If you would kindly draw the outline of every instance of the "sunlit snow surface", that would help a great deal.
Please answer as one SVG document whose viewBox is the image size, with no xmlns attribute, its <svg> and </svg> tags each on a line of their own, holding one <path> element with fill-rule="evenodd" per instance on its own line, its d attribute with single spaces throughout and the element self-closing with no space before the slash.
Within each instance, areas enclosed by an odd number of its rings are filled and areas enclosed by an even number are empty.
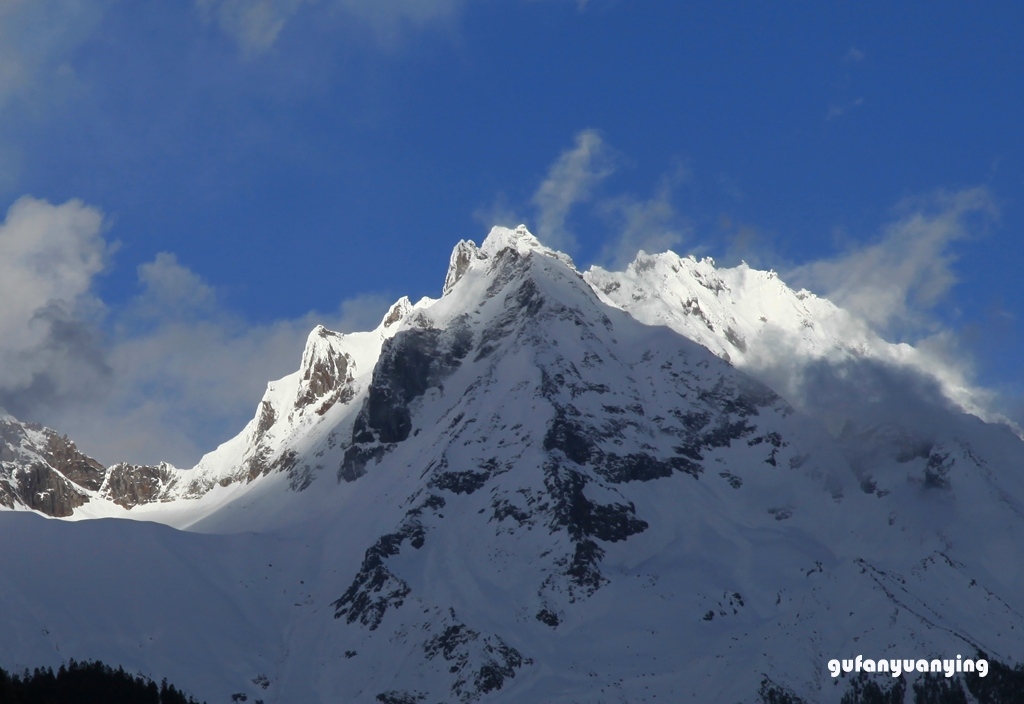
<svg viewBox="0 0 1024 704">
<path fill-rule="evenodd" d="M 344 335 L 314 329 L 298 372 L 271 384 L 250 425 L 190 470 L 177 470 L 161 501 L 125 510 L 96 495 L 67 522 L 26 512 L 0 512 L 0 664 L 11 670 L 91 657 L 170 681 L 212 704 L 239 692 L 266 702 L 464 701 L 535 702 L 754 701 L 765 675 L 809 701 L 838 702 L 844 690 L 827 675 L 826 662 L 838 657 L 971 657 L 977 648 L 1010 664 L 1024 660 L 1024 576 L 1021 565 L 1024 446 L 1014 432 L 960 411 L 981 411 L 963 380 L 907 345 L 889 345 L 829 302 L 789 289 L 773 274 L 665 255 L 640 255 L 626 272 L 576 271 L 567 257 L 545 249 L 526 230 L 495 229 L 481 246 L 458 244 L 440 300 L 399 301 L 375 332 Z M 837 399 L 826 408 L 805 395 L 818 388 Z M 770 380 L 778 395 L 736 367 Z M 902 406 L 885 395 L 903 389 Z"/>
</svg>

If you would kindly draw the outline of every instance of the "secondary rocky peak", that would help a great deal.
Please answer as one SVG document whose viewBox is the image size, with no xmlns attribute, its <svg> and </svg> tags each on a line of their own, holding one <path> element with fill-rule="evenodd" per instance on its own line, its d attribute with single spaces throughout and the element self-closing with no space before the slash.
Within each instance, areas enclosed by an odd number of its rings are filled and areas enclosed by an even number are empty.
<svg viewBox="0 0 1024 704">
<path fill-rule="evenodd" d="M 69 480 L 80 486 L 90 490 L 97 490 L 102 485 L 105 471 L 100 463 L 80 452 L 75 444 L 65 435 L 61 435 L 54 431 L 45 428 L 47 441 L 44 450 L 44 457 L 50 465 Z"/>
<path fill-rule="evenodd" d="M 407 296 L 403 296 L 390 307 L 381 322 L 382 327 L 389 328 L 401 321 L 414 307 L 410 300 Z M 445 292 L 447 292 L 448 284 L 446 279 L 446 287 Z M 453 260 L 456 255 L 453 251 Z M 472 245 L 472 241 L 467 244 Z"/>
<path fill-rule="evenodd" d="M 76 508 L 88 501 L 87 490 L 97 490 L 102 483 L 104 471 L 99 463 L 78 451 L 74 443 L 52 430 L 36 424 L 21 423 L 9 415 L 0 420 L 0 506 L 13 507 L 22 506 L 53 516 L 63 517 L 70 516 Z"/>
<path fill-rule="evenodd" d="M 319 325 L 309 334 L 304 351 L 300 369 L 300 378 L 298 386 L 295 405 L 296 409 L 301 409 L 321 400 L 323 404 L 316 411 L 321 414 L 334 403 L 346 385 L 352 381 L 355 369 L 355 361 L 341 347 L 344 336 Z M 392 308 L 398 307 L 401 301 Z"/>
<path fill-rule="evenodd" d="M 627 266 L 626 273 L 639 279 L 646 279 L 646 283 L 657 286 L 668 280 L 682 278 L 690 281 L 716 294 L 730 289 L 723 277 L 722 270 L 718 268 L 714 259 L 710 257 L 698 259 L 693 255 L 681 256 L 671 251 L 653 254 L 649 254 L 641 250 L 633 261 Z M 594 272 L 602 270 L 595 268 Z"/>
<path fill-rule="evenodd" d="M 485 257 L 478 249 L 473 241 L 460 240 L 453 250 L 451 256 L 442 295 L 447 295 L 461 278 L 469 267 L 473 260 Z"/>
</svg>

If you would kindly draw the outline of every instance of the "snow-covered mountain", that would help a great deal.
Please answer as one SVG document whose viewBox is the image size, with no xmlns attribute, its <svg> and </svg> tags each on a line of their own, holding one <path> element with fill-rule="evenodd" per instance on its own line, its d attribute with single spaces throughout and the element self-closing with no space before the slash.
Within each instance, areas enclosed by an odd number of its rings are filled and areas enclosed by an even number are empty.
<svg viewBox="0 0 1024 704">
<path fill-rule="evenodd" d="M 49 521 L 27 511 L 0 513 L 0 623 L 0 665 L 11 669 L 93 657 L 168 679 L 212 703 L 245 697 L 266 702 L 810 702 L 869 701 L 865 681 L 829 677 L 830 658 L 987 657 L 1010 666 L 1024 661 L 1024 542 L 1024 442 L 1007 426 L 984 422 L 966 384 L 910 346 L 888 344 L 848 314 L 804 291 L 793 292 L 774 274 L 666 255 L 641 255 L 625 272 L 577 271 L 568 257 L 543 247 L 527 230 L 495 228 L 480 246 L 461 241 L 454 249 L 440 299 L 399 300 L 374 332 L 341 335 L 319 327 L 310 334 L 298 372 L 271 384 L 246 429 L 189 469 L 119 465 L 105 470 L 86 458 L 46 449 L 55 433 L 5 420 L 4 477 L 42 462 L 84 499 L 66 504 L 77 519 L 106 516 L 140 521 Z M 38 509 L 40 491 L 24 484 L 4 504 Z M 921 675 L 877 680 L 913 699 Z M 792 387 L 778 383 L 781 358 L 801 373 Z"/>
</svg>

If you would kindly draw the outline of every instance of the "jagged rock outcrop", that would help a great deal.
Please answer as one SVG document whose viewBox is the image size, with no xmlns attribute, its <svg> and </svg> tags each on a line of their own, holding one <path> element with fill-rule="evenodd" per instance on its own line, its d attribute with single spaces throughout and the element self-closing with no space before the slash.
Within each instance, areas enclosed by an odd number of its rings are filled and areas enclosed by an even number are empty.
<svg viewBox="0 0 1024 704">
<path fill-rule="evenodd" d="M 350 385 L 355 371 L 355 363 L 351 356 L 338 347 L 343 336 L 319 325 L 310 334 L 304 351 L 300 369 L 301 373 L 295 405 L 297 411 L 316 403 L 315 413 L 322 415 L 335 403 L 339 401 L 345 402 L 351 399 L 353 391 Z"/>
<path fill-rule="evenodd" d="M 109 467 L 99 494 L 125 509 L 130 509 L 136 506 L 162 500 L 168 500 L 171 488 L 176 484 L 183 472 L 163 463 L 156 466 L 119 463 Z"/>
<path fill-rule="evenodd" d="M 72 441 L 50 429 L 36 424 L 22 423 L 11 417 L 0 418 L 0 504 L 12 508 L 21 506 L 56 517 L 66 517 L 89 500 L 88 492 L 97 490 L 102 483 L 104 471 L 100 464 L 80 452 Z"/>
<path fill-rule="evenodd" d="M 98 490 L 104 481 L 105 470 L 100 463 L 78 451 L 75 443 L 53 431 L 46 431 L 47 443 L 44 456 L 50 466 L 70 481 L 79 486 L 92 491 Z"/>
<path fill-rule="evenodd" d="M 13 479 L 17 488 L 7 500 L 1 499 L 6 504 L 13 507 L 17 501 L 27 508 L 55 517 L 64 517 L 71 516 L 74 510 L 88 501 L 88 497 L 72 483 L 47 464 L 33 463 L 26 466 L 20 467 L 13 472 Z"/>
<path fill-rule="evenodd" d="M 447 295 L 455 286 L 474 260 L 485 258 L 472 241 L 460 240 L 454 248 L 451 255 L 449 266 L 443 286 L 442 295 Z"/>
</svg>

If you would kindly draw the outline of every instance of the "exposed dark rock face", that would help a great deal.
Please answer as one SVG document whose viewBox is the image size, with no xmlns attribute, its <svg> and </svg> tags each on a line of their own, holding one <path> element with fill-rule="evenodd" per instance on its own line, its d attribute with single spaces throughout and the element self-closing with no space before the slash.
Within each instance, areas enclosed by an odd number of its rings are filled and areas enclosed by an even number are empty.
<svg viewBox="0 0 1024 704">
<path fill-rule="evenodd" d="M 147 466 L 120 463 L 106 469 L 98 462 L 80 452 L 72 441 L 50 429 L 34 424 L 21 423 L 12 419 L 0 421 L 0 505 L 9 507 L 22 506 L 55 517 L 67 517 L 90 500 L 90 492 L 97 492 L 100 496 L 128 509 L 166 497 L 166 491 L 178 478 L 174 470 L 167 465 Z"/>
<path fill-rule="evenodd" d="M 49 466 L 41 463 L 37 463 L 21 468 L 14 473 L 14 478 L 18 486 L 17 496 L 28 508 L 39 511 L 47 515 L 58 517 L 66 517 L 72 515 L 74 509 L 88 501 L 88 497 L 64 477 Z"/>
<path fill-rule="evenodd" d="M 413 595 L 411 586 L 387 567 L 386 560 L 399 554 L 405 545 L 419 551 L 424 545 L 427 533 L 422 521 L 425 513 L 437 517 L 447 504 L 444 497 L 429 493 L 417 506 L 409 510 L 398 530 L 380 537 L 366 552 L 359 572 L 345 593 L 333 603 L 337 620 L 344 617 L 348 624 L 357 623 L 371 631 L 379 629 L 388 611 L 399 609 Z M 428 637 L 421 645 L 426 660 L 438 659 L 446 662 L 445 669 L 454 676 L 450 689 L 454 702 L 474 702 L 487 693 L 501 688 L 507 679 L 515 676 L 517 670 L 533 662 L 496 635 L 485 635 L 456 619 L 452 611 L 434 627 L 435 635 Z M 393 690 L 377 694 L 377 701 L 388 702 L 418 701 L 419 693 Z"/>
<path fill-rule="evenodd" d="M 553 501 L 551 512 L 551 527 L 555 529 L 566 528 L 572 540 L 579 542 L 592 537 L 607 542 L 616 542 L 643 531 L 648 527 L 647 523 L 637 518 L 632 503 L 599 504 L 587 498 L 583 492 L 589 481 L 582 473 L 551 463 L 545 467 L 545 485 Z"/>
<path fill-rule="evenodd" d="M 399 531 L 382 536 L 366 551 L 360 571 L 344 594 L 332 604 L 335 608 L 335 619 L 345 616 L 348 623 L 358 622 L 371 630 L 377 629 L 388 609 L 400 607 L 412 590 L 407 583 L 393 574 L 384 563 L 387 558 L 397 555 L 405 542 L 409 542 L 413 548 L 418 549 L 424 545 L 424 531 L 416 513 L 410 512 Z"/>
<path fill-rule="evenodd" d="M 463 319 L 444 330 L 416 328 L 401 331 L 383 345 L 364 404 L 354 423 L 352 441 L 339 470 L 339 479 L 353 481 L 363 474 L 369 459 L 378 459 L 396 443 L 404 441 L 413 429 L 409 404 L 435 386 L 456 369 L 472 347 L 473 335 Z"/>
<path fill-rule="evenodd" d="M 389 328 L 395 325 L 406 317 L 413 309 L 413 305 L 407 296 L 403 296 L 391 306 L 381 322 L 384 328 Z"/>
<path fill-rule="evenodd" d="M 523 656 L 520 652 L 495 635 L 486 636 L 458 621 L 444 627 L 443 632 L 428 640 L 422 648 L 428 660 L 441 658 L 448 663 L 447 669 L 456 676 L 450 690 L 458 702 L 473 702 L 490 692 L 501 689 L 507 679 L 515 677 L 516 671 L 526 665 L 532 664 L 532 660 Z"/>
<path fill-rule="evenodd" d="M 101 493 L 106 498 L 127 509 L 162 499 L 161 495 L 175 478 L 172 470 L 164 465 L 154 466 L 121 463 L 111 466 L 107 471 L 107 477 Z"/>
<path fill-rule="evenodd" d="M 75 444 L 65 436 L 60 436 L 56 432 L 47 430 L 47 444 L 44 457 L 53 468 L 73 483 L 90 490 L 98 490 L 103 483 L 105 470 L 99 462 L 79 452 Z"/>
<path fill-rule="evenodd" d="M 415 549 L 420 549 L 424 545 L 426 533 L 420 518 L 426 510 L 437 514 L 446 504 L 444 498 L 430 494 L 414 508 L 409 510 L 400 528 L 395 532 L 382 536 L 366 552 L 359 572 L 343 596 L 331 604 L 335 607 L 335 619 L 345 616 L 348 623 L 358 622 L 371 630 L 377 629 L 388 609 L 400 607 L 411 591 L 409 585 L 392 573 L 385 564 L 386 559 L 399 554 L 402 546 L 407 542 Z"/>
<path fill-rule="evenodd" d="M 769 678 L 765 676 L 761 683 L 758 693 L 758 701 L 762 704 L 807 704 L 804 700 L 796 695 L 793 691 L 786 687 L 775 683 Z"/>
<path fill-rule="evenodd" d="M 468 494 L 472 493 L 483 487 L 490 477 L 490 472 L 464 471 L 462 472 L 446 472 L 435 475 L 429 486 L 459 494 L 463 493 Z"/>
<path fill-rule="evenodd" d="M 375 696 L 375 700 L 384 704 L 417 704 L 426 700 L 426 695 L 419 692 L 415 692 L 392 690 L 379 693 Z"/>
<path fill-rule="evenodd" d="M 462 240 L 458 243 L 453 250 L 450 261 L 448 270 L 444 284 L 442 296 L 448 294 L 464 274 L 473 260 L 482 256 L 477 249 L 474 243 Z"/>
<path fill-rule="evenodd" d="M 268 401 L 264 400 L 260 405 L 251 452 L 245 460 L 246 480 L 251 481 L 262 474 L 268 473 L 270 469 L 269 464 L 270 451 L 263 442 L 267 433 L 277 421 L 277 415 L 275 409 Z M 228 477 L 220 483 L 224 486 L 230 484 L 232 478 Z"/>
<path fill-rule="evenodd" d="M 304 353 L 301 368 L 302 373 L 295 408 L 301 409 L 315 403 L 320 403 L 316 411 L 320 416 L 338 401 L 346 402 L 352 398 L 353 392 L 350 385 L 352 381 L 355 364 L 349 355 L 336 349 L 331 343 L 333 339 L 340 338 L 339 334 L 328 330 L 322 326 L 317 326 L 311 334 Z"/>
<path fill-rule="evenodd" d="M 950 456 L 951 452 L 945 452 L 935 451 L 928 458 L 924 473 L 924 485 L 929 488 L 950 489 L 950 482 L 948 475 L 950 471 L 956 462 L 955 458 Z"/>
<path fill-rule="evenodd" d="M 103 468 L 99 463 L 78 451 L 74 443 L 50 429 L 34 424 L 25 424 L 12 420 L 0 420 L 0 504 L 9 507 L 21 505 L 54 517 L 69 517 L 75 509 L 88 501 L 86 490 L 98 490 L 103 478 Z"/>
</svg>

